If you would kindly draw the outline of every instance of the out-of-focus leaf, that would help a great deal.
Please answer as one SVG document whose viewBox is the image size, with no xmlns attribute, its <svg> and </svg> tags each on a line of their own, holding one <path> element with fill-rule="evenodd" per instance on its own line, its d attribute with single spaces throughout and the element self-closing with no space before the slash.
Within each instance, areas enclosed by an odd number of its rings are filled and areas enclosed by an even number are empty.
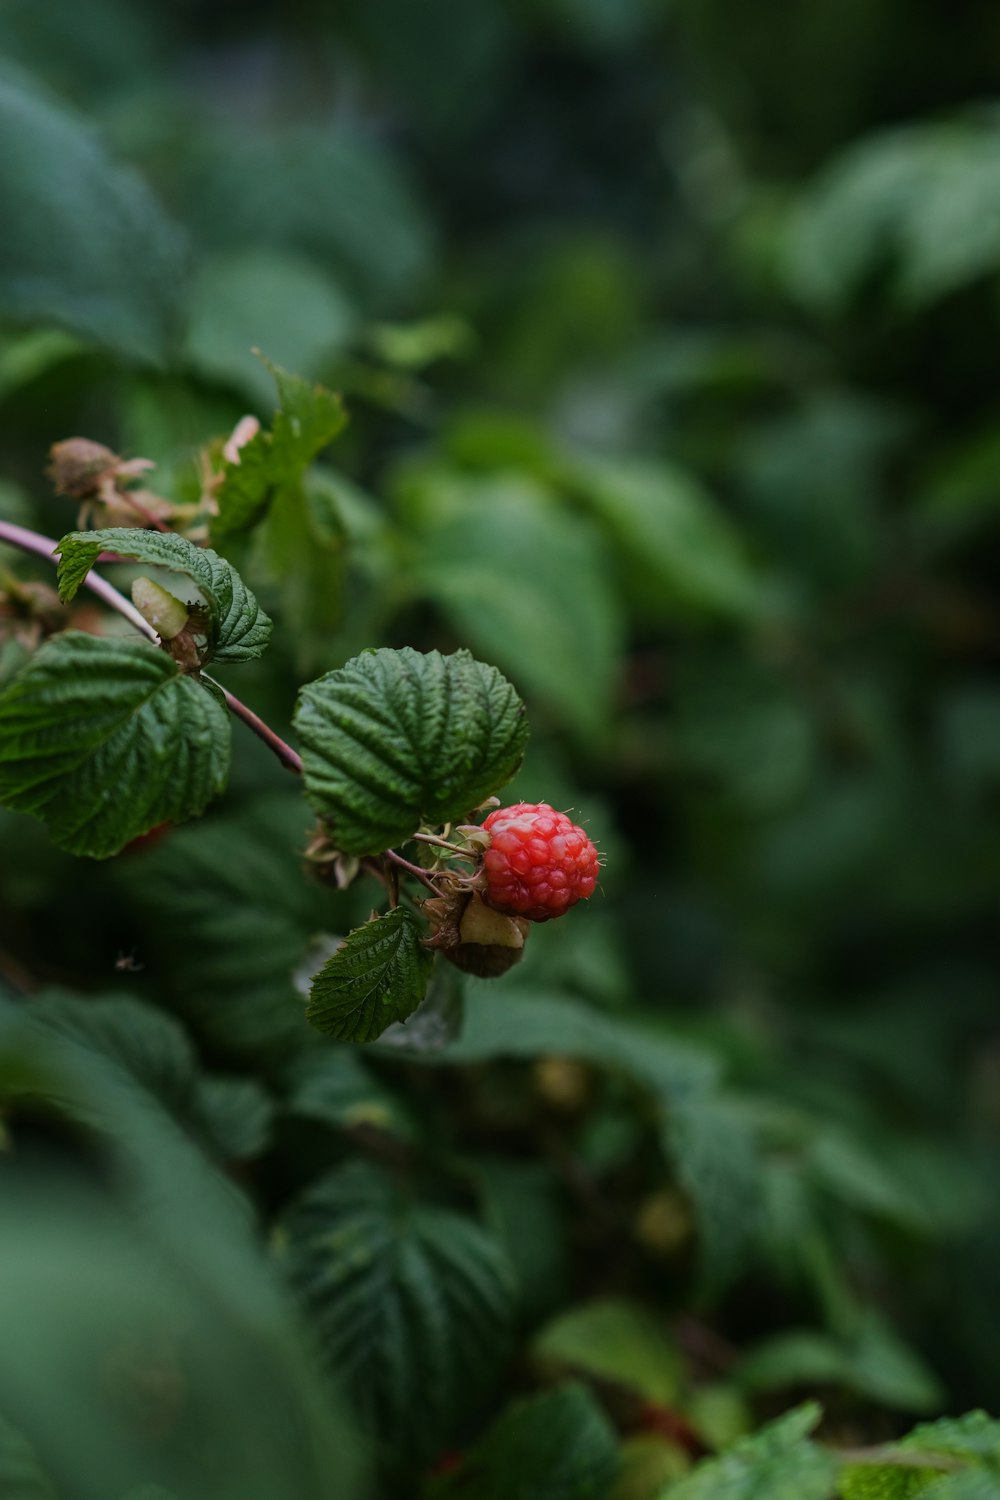
<svg viewBox="0 0 1000 1500">
<path fill-rule="evenodd" d="M 808 1435 L 819 1421 L 820 1409 L 813 1403 L 792 1410 L 750 1436 L 741 1439 L 720 1456 L 700 1463 L 691 1474 L 665 1490 L 659 1500 L 737 1500 L 831 1500 L 837 1476 L 837 1464 L 833 1455 L 810 1440 Z"/>
<path fill-rule="evenodd" d="M 351 1395 L 356 1412 L 385 1455 L 429 1459 L 501 1379 L 510 1342 L 514 1311 L 514 1278 L 508 1259 L 497 1239 L 468 1216 L 415 1201 L 375 1166 L 356 1160 L 316 1180 L 285 1214 L 277 1240 L 286 1272 L 304 1300 L 328 1367 Z"/>
<path fill-rule="evenodd" d="M 874 273 L 889 264 L 896 298 L 912 309 L 935 301 L 1000 266 L 1000 220 L 991 207 L 1000 193 L 996 122 L 972 121 L 911 126 L 864 139 L 837 158 L 803 194 L 788 223 L 785 266 L 792 288 L 805 300 L 826 312 L 838 312 Z"/>
<path fill-rule="evenodd" d="M 225 1161 L 254 1156 L 268 1141 L 273 1107 L 263 1087 L 253 1079 L 203 1075 L 190 1040 L 176 1019 L 130 996 L 82 996 L 53 992 L 36 997 L 30 1013 L 30 1024 L 63 1039 L 117 1068 L 140 1089 L 157 1099 L 175 1120 Z"/>
<path fill-rule="evenodd" d="M 583 500 L 602 519 L 629 562 L 630 586 L 655 614 L 752 618 L 760 612 L 764 599 L 762 583 L 736 527 L 692 477 L 666 465 L 634 460 L 605 460 L 579 457 L 573 461 L 569 477 Z"/>
<path fill-rule="evenodd" d="M 112 160 L 88 124 L 31 86 L 21 74 L 0 73 L 0 201 L 4 206 L 4 231 L 0 241 L 0 310 L 18 322 L 59 323 L 84 336 L 99 341 L 132 358 L 161 362 L 169 351 L 184 257 L 181 237 L 136 172 Z"/>
<path fill-rule="evenodd" d="M 621 623 L 596 534 L 586 522 L 559 508 L 548 493 L 521 477 L 474 480 L 441 473 L 420 481 L 421 499 L 410 503 L 421 548 L 414 570 L 416 587 L 441 609 L 461 638 L 510 673 L 516 681 L 582 733 L 598 733 L 606 722 L 621 643 Z"/>
<path fill-rule="evenodd" d="M 252 349 L 266 349 L 275 362 L 306 377 L 318 378 L 344 348 L 353 331 L 357 317 L 353 305 L 329 275 L 305 257 L 280 250 L 240 249 L 208 258 L 201 267 L 192 290 L 185 350 L 190 363 L 204 376 L 235 386 L 259 408 L 266 408 L 272 394 L 272 383 Z"/>
<path fill-rule="evenodd" d="M 141 946 L 165 990 L 197 1029 L 225 1049 L 277 1058 L 309 1033 L 292 977 L 313 932 L 322 927 L 326 906 L 320 889 L 302 877 L 301 855 L 309 820 L 298 794 L 257 796 L 252 807 L 167 833 L 155 846 L 130 856 L 114 871 L 120 900 L 141 918 Z M 184 931 L 184 944 L 176 943 L 176 932 Z"/>
<path fill-rule="evenodd" d="M 786 1387 L 826 1385 L 843 1387 L 866 1399 L 894 1409 L 920 1413 L 934 1408 L 943 1396 L 938 1383 L 919 1355 L 900 1341 L 883 1322 L 873 1319 L 866 1321 L 857 1339 L 846 1341 L 821 1332 L 804 1330 L 777 1335 L 752 1351 L 741 1364 L 738 1371 L 739 1382 L 749 1391 L 780 1389 Z"/>
<path fill-rule="evenodd" d="M 673 1106 L 666 1111 L 662 1132 L 664 1149 L 673 1161 L 681 1184 L 689 1195 L 696 1209 L 704 1279 L 716 1291 L 744 1269 L 757 1233 L 761 1198 L 761 1164 L 752 1120 L 731 1101 L 711 1098 L 703 1100 L 696 1098 Z"/>
<path fill-rule="evenodd" d="M 691 1460 L 683 1447 L 666 1436 L 640 1433 L 623 1439 L 619 1451 L 619 1473 L 610 1500 L 658 1500 L 670 1482 L 687 1473 L 691 1466 Z"/>
<path fill-rule="evenodd" d="M 618 1450 L 615 1432 L 595 1398 L 583 1386 L 568 1384 L 554 1390 L 522 1399 L 508 1408 L 491 1427 L 470 1460 L 470 1488 L 466 1491 L 459 1477 L 458 1496 L 475 1495 L 477 1500 L 606 1500 L 618 1469 Z"/>
<path fill-rule="evenodd" d="M 567 998 L 521 990 L 508 994 L 500 1005 L 494 996 L 472 991 L 467 998 L 466 1021 L 462 1035 L 443 1052 L 428 1061 L 445 1064 L 464 1064 L 504 1057 L 532 1058 L 547 1055 L 576 1057 L 602 1067 L 619 1069 L 666 1099 L 685 1100 L 703 1094 L 718 1076 L 714 1057 L 645 1023 L 606 1013 Z"/>
<path fill-rule="evenodd" d="M 553 1366 L 622 1386 L 647 1400 L 673 1407 L 680 1394 L 682 1363 L 678 1349 L 668 1337 L 654 1310 L 637 1303 L 611 1298 L 602 1298 L 568 1310 L 546 1325 L 532 1343 L 532 1356 L 545 1367 Z"/>
<path fill-rule="evenodd" d="M 522 1321 L 530 1326 L 563 1300 L 571 1266 L 568 1215 L 561 1186 L 554 1172 L 544 1162 L 478 1155 L 471 1170 L 482 1197 L 486 1218 L 505 1246 L 517 1276 Z"/>
<path fill-rule="evenodd" d="M 876 1152 L 843 1131 L 823 1130 L 809 1149 L 806 1159 L 808 1172 L 824 1189 L 851 1206 L 898 1222 L 905 1228 L 923 1228 L 926 1210 L 920 1201 L 914 1201 L 905 1184 L 883 1167 Z"/>
<path fill-rule="evenodd" d="M 60 1140 L 84 1121 L 86 1157 L 99 1171 L 82 1173 L 72 1153 L 38 1173 L 29 1153 L 3 1188 L 8 1221 L 0 1245 L 0 1318 L 4 1331 L 4 1357 L 0 1364 L 0 1400 L 5 1418 L 32 1444 L 58 1495 L 105 1500 L 149 1483 L 195 1500 L 262 1500 L 280 1493 L 292 1500 L 321 1500 L 334 1474 L 345 1497 L 354 1496 L 359 1456 L 319 1385 L 276 1281 L 258 1254 L 245 1205 L 138 1079 L 77 1029 L 45 1027 L 24 1007 L 0 1007 L 0 1090 L 6 1118 L 20 1131 L 22 1103 L 30 1120 L 42 1100 L 63 1119 Z M 191 1443 L 190 1412 L 211 1432 L 211 1444 Z M 255 1436 L 247 1447 L 248 1420 Z"/>
<path fill-rule="evenodd" d="M 275 1111 L 274 1103 L 262 1085 L 252 1078 L 216 1076 L 200 1078 L 196 1090 L 196 1118 L 213 1146 L 225 1161 L 249 1160 L 261 1154 L 270 1143 Z"/>
<path fill-rule="evenodd" d="M 855 585 L 870 575 L 879 562 L 879 519 L 889 466 L 911 429 L 905 414 L 891 405 L 835 391 L 809 395 L 795 409 L 756 423 L 736 451 L 737 481 L 760 544 L 789 570 L 793 590 L 803 593 Z"/>
<path fill-rule="evenodd" d="M 245 127 L 202 139 L 193 157 L 184 163 L 191 214 L 207 241 L 218 247 L 275 245 L 297 250 L 330 267 L 372 304 L 399 295 L 420 280 L 426 269 L 433 240 L 427 218 L 406 176 L 385 146 L 329 127 L 291 127 L 258 131 Z"/>
<path fill-rule="evenodd" d="M 820 750 L 818 730 L 808 704 L 781 675 L 759 662 L 734 655 L 731 648 L 690 651 L 678 672 L 673 739 L 678 762 L 685 770 L 712 778 L 729 797 L 752 813 L 763 814 L 796 801 L 814 770 Z"/>
<path fill-rule="evenodd" d="M 0 1414 L 0 1493 L 8 1500 L 57 1500 L 56 1492 L 50 1479 L 41 1466 L 32 1446 L 22 1433 Z"/>
<path fill-rule="evenodd" d="M 355 1126 L 372 1126 L 396 1135 L 411 1137 L 417 1134 L 416 1124 L 402 1099 L 376 1077 L 355 1048 L 322 1046 L 310 1049 L 292 1062 L 284 1077 L 285 1111 L 291 1115 L 342 1130 L 348 1130 Z"/>
</svg>

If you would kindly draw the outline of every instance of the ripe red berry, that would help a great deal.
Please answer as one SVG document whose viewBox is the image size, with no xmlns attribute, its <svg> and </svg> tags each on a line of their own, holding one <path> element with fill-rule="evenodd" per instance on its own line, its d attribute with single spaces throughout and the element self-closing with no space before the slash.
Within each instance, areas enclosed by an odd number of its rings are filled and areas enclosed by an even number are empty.
<svg viewBox="0 0 1000 1500">
<path fill-rule="evenodd" d="M 597 851 L 585 832 L 564 815 L 547 804 L 520 803 L 493 811 L 482 824 L 492 837 L 483 859 L 486 881 L 485 901 L 498 911 L 540 922 L 562 915 L 578 901 L 590 897 L 596 886 L 599 864 Z"/>
</svg>

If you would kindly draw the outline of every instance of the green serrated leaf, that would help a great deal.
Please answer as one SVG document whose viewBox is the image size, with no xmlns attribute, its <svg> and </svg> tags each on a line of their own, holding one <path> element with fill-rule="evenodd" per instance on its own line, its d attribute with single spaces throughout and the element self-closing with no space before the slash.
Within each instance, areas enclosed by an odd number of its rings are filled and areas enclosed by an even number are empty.
<svg viewBox="0 0 1000 1500">
<path fill-rule="evenodd" d="M 306 1303 L 325 1360 L 350 1394 L 363 1426 L 377 1437 L 382 1455 L 425 1459 L 438 1452 L 451 1433 L 478 1410 L 502 1376 L 511 1341 L 514 1315 L 514 1286 L 511 1266 L 495 1237 L 464 1214 L 411 1201 L 381 1169 L 356 1160 L 317 1180 L 291 1209 L 280 1228 L 278 1240 L 290 1280 Z"/>
<path fill-rule="evenodd" d="M 347 419 L 339 396 L 288 372 L 260 356 L 276 382 L 280 403 L 270 431 L 262 429 L 239 451 L 238 462 L 227 463 L 218 495 L 219 514 L 213 525 L 213 537 L 219 537 L 246 529 L 259 519 L 279 491 L 299 483 L 312 460 L 340 433 Z"/>
<path fill-rule="evenodd" d="M 477 661 L 465 650 L 448 656 L 405 649 L 381 649 L 361 655 L 302 689 L 294 721 L 301 741 L 307 797 L 329 826 L 332 839 L 342 851 L 360 855 L 377 853 L 411 836 L 424 822 L 435 824 L 461 819 L 511 778 L 520 763 L 527 737 L 524 705 L 499 670 Z"/>
<path fill-rule="evenodd" d="M 617 1439 L 612 1425 L 595 1398 L 583 1386 L 569 1384 L 543 1394 L 531 1396 L 512 1405 L 491 1428 L 470 1461 L 476 1500 L 606 1500 L 616 1476 L 619 1460 Z"/>
<path fill-rule="evenodd" d="M 164 821 L 180 822 L 198 814 L 225 785 L 229 770 L 230 726 L 225 707 L 191 677 L 181 675 L 170 657 L 144 643 L 68 632 L 51 639 L 0 693 L 0 804 L 45 821 L 55 844 L 71 853 L 105 858 L 119 852 L 127 843 Z"/>
<path fill-rule="evenodd" d="M 838 1466 L 833 1455 L 810 1440 L 808 1436 L 820 1419 L 820 1408 L 813 1402 L 794 1409 L 750 1436 L 738 1440 L 731 1448 L 718 1457 L 699 1464 L 690 1474 L 664 1491 L 660 1500 L 738 1500 L 829 1500 L 833 1496 Z"/>
<path fill-rule="evenodd" d="M 567 1310 L 543 1328 L 532 1345 L 532 1356 L 544 1366 L 564 1368 L 617 1384 L 649 1400 L 670 1406 L 677 1401 L 680 1392 L 681 1366 L 680 1355 L 651 1309 L 619 1298 L 604 1298 Z"/>
<path fill-rule="evenodd" d="M 840 1492 L 844 1500 L 908 1500 L 918 1495 L 927 1500 L 995 1500 L 1000 1494 L 1000 1422 L 981 1411 L 974 1411 L 957 1418 L 947 1417 L 919 1425 L 891 1448 L 916 1460 L 913 1468 L 887 1462 L 879 1463 L 877 1453 L 868 1464 L 849 1463 L 840 1478 Z M 956 1474 L 941 1476 L 942 1460 L 962 1460 L 971 1467 Z M 928 1454 L 928 1467 L 919 1467 L 919 1455 Z"/>
<path fill-rule="evenodd" d="M 271 634 L 272 623 L 237 572 L 211 549 L 198 547 L 178 534 L 136 530 L 132 528 L 110 528 L 96 531 L 70 533 L 61 539 L 56 549 L 61 555 L 58 570 L 60 596 L 65 603 L 73 598 L 101 552 L 112 552 L 119 556 L 184 573 L 193 579 L 208 608 L 210 617 L 207 658 L 222 663 L 246 662 L 262 655 Z"/>
<path fill-rule="evenodd" d="M 423 931 L 417 917 L 408 908 L 399 906 L 353 930 L 313 979 L 306 1018 L 323 1033 L 339 1041 L 364 1043 L 375 1040 L 391 1023 L 405 1020 L 423 999 L 434 958 L 422 944 Z"/>
</svg>

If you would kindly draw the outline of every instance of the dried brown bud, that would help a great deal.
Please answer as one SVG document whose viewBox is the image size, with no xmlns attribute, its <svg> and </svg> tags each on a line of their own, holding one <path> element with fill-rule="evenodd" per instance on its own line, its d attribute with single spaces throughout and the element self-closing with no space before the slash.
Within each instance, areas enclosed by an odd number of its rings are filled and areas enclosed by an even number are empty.
<svg viewBox="0 0 1000 1500">
<path fill-rule="evenodd" d="M 29 651 L 34 650 L 42 640 L 64 628 L 67 620 L 67 613 L 54 590 L 47 585 L 33 582 L 23 583 L 9 575 L 4 575 L 0 592 L 0 641 L 13 640 Z"/>
<path fill-rule="evenodd" d="M 165 521 L 174 513 L 171 502 L 147 490 L 129 487 L 155 465 L 151 460 L 140 458 L 125 460 L 105 446 L 87 439 L 76 437 L 54 444 L 50 452 L 52 462 L 48 471 L 57 492 L 81 502 L 78 523 L 82 528 L 95 518 L 103 526 L 145 527 L 156 521 Z"/>
<path fill-rule="evenodd" d="M 57 492 L 81 500 L 98 497 L 109 477 L 113 478 L 120 460 L 110 449 L 98 443 L 82 438 L 72 438 L 54 444 L 50 450 L 51 462 L 49 473 Z"/>
</svg>

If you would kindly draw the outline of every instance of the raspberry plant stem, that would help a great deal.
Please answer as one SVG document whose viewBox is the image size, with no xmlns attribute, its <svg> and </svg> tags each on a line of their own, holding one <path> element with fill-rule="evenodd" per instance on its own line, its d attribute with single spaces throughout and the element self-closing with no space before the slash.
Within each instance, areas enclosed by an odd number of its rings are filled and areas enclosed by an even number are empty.
<svg viewBox="0 0 1000 1500">
<path fill-rule="evenodd" d="M 405 870 L 416 878 L 437 896 L 438 890 L 428 872 L 417 865 L 410 862 L 390 848 L 385 853 L 385 858 L 398 867 Z"/>
<path fill-rule="evenodd" d="M 476 857 L 470 850 L 461 848 L 445 839 L 434 835 L 416 833 L 412 836 L 412 840 L 443 848 L 473 863 L 477 862 Z"/>
<path fill-rule="evenodd" d="M 267 745 L 286 768 L 297 774 L 302 773 L 302 761 L 297 752 L 240 700 L 210 677 L 203 673 L 205 680 L 221 692 L 230 711 Z M 154 643 L 159 644 L 159 636 L 130 601 L 102 577 L 92 570 L 84 581 L 86 587 Z M 48 537 L 0 519 L 0 541 L 53 561 L 57 543 Z"/>
</svg>

